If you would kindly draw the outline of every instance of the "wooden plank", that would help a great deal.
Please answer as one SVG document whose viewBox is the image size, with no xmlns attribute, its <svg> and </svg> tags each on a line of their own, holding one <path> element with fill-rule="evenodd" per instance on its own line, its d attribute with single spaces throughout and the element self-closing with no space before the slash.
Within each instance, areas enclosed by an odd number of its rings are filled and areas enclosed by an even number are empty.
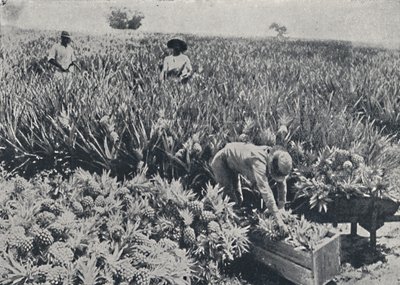
<svg viewBox="0 0 400 285">
<path fill-rule="evenodd" d="M 384 222 L 399 222 L 400 220 L 400 215 L 393 215 L 395 216 L 391 216 L 385 217 Z"/>
<path fill-rule="evenodd" d="M 339 273 L 340 269 L 340 249 L 340 235 L 338 234 L 325 242 L 320 244 L 312 253 L 313 257 L 313 264 L 314 284 L 317 285 L 325 284 L 331 280 Z"/>
<path fill-rule="evenodd" d="M 271 268 L 280 274 L 285 278 L 299 285 L 315 285 L 314 280 L 312 272 L 310 269 L 303 267 L 272 252 L 267 251 L 260 247 L 255 246 L 251 249 L 256 260 L 260 261 L 262 263 Z"/>
<path fill-rule="evenodd" d="M 266 250 L 304 267 L 311 269 L 313 268 L 312 259 L 311 253 L 305 251 L 299 250 L 295 250 L 292 246 L 281 241 L 272 241 L 268 239 L 257 236 L 253 236 L 250 240 L 256 246 L 258 246 Z"/>
</svg>

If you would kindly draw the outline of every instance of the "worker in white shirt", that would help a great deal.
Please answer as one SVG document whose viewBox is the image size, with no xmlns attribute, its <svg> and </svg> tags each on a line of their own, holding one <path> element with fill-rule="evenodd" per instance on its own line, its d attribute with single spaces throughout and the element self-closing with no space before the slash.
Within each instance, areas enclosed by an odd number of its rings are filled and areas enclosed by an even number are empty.
<svg viewBox="0 0 400 285">
<path fill-rule="evenodd" d="M 73 48 L 71 46 L 72 39 L 69 33 L 65 31 L 62 31 L 61 36 L 61 42 L 53 45 L 49 52 L 48 57 L 48 62 L 55 66 L 56 70 L 55 74 L 56 78 L 62 77 L 63 75 L 74 71 L 74 67 L 79 68 L 75 62 L 75 57 Z"/>
<path fill-rule="evenodd" d="M 187 46 L 186 42 L 180 39 L 172 39 L 168 41 L 167 46 L 169 48 L 171 55 L 165 57 L 160 75 L 160 80 L 163 81 L 167 79 L 172 79 L 170 78 L 176 79 L 183 83 L 187 82 L 190 77 L 191 77 L 192 73 L 192 66 L 190 61 L 188 57 L 182 53 L 187 50 Z"/>
<path fill-rule="evenodd" d="M 211 164 L 215 179 L 218 184 L 223 187 L 225 192 L 239 205 L 243 199 L 242 191 L 238 185 L 238 175 L 240 174 L 246 178 L 252 185 L 253 190 L 258 191 L 264 201 L 267 208 L 275 218 L 278 226 L 282 233 L 287 234 L 288 230 L 283 221 L 280 210 L 284 210 L 287 192 L 286 179 L 292 168 L 292 158 L 282 147 L 257 146 L 250 143 L 235 142 L 229 143 L 221 150 L 216 154 Z M 278 193 L 276 202 L 271 188 L 267 177 L 276 182 Z"/>
</svg>

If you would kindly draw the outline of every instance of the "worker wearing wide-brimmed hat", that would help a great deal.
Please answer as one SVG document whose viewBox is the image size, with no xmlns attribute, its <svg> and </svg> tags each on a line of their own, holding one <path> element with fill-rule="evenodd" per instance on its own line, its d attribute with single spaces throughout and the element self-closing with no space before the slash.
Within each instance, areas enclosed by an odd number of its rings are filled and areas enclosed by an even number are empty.
<svg viewBox="0 0 400 285">
<path fill-rule="evenodd" d="M 75 58 L 74 51 L 70 44 L 71 44 L 72 40 L 71 35 L 65 31 L 61 31 L 61 42 L 53 45 L 49 52 L 48 59 L 49 63 L 50 63 L 56 67 L 56 75 L 60 76 L 60 74 L 74 71 L 74 66 L 77 66 L 75 62 Z"/>
<path fill-rule="evenodd" d="M 292 158 L 282 147 L 257 146 L 250 143 L 235 142 L 229 143 L 215 155 L 211 164 L 215 179 L 218 184 L 223 187 L 225 192 L 232 197 L 234 201 L 238 204 L 242 203 L 243 197 L 242 192 L 238 184 L 238 174 L 242 175 L 252 184 L 252 188 L 260 193 L 264 201 L 267 208 L 276 219 L 276 221 L 281 231 L 286 234 L 288 231 L 286 225 L 284 224 L 279 210 L 284 208 L 287 192 L 286 179 L 292 168 Z M 272 191 L 269 185 L 268 178 L 276 182 L 278 193 L 276 202 Z"/>
<path fill-rule="evenodd" d="M 165 80 L 171 78 L 177 79 L 184 82 L 188 80 L 192 74 L 192 66 L 190 61 L 188 57 L 182 53 L 187 50 L 187 46 L 186 42 L 180 39 L 175 38 L 167 41 L 167 47 L 171 50 L 171 55 L 167 56 L 164 60 L 162 68 L 160 75 L 160 80 L 164 81 Z"/>
</svg>

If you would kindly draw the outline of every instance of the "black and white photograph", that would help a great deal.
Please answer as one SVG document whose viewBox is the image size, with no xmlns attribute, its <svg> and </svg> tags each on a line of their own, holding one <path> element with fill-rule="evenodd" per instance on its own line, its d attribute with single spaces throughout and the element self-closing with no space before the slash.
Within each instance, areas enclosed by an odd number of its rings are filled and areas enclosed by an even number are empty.
<svg viewBox="0 0 400 285">
<path fill-rule="evenodd" d="M 0 285 L 393 285 L 400 284 L 400 0 L 0 0 Z"/>
</svg>

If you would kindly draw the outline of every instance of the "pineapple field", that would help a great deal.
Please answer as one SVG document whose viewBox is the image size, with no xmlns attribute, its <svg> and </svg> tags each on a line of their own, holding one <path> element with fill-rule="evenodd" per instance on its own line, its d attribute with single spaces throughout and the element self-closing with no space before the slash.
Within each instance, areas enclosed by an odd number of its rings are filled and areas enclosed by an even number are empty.
<svg viewBox="0 0 400 285">
<path fill-rule="evenodd" d="M 189 46 L 187 53 L 194 67 L 194 75 L 189 84 L 159 83 L 159 66 L 166 53 L 167 35 L 137 35 L 128 32 L 95 36 L 76 33 L 73 44 L 80 70 L 56 80 L 46 58 L 48 49 L 58 40 L 59 33 L 2 28 L 0 52 L 1 77 L 0 102 L 0 159 L 2 163 L 0 177 L 0 284 L 178 284 L 278 284 L 272 275 L 263 281 L 251 279 L 240 271 L 240 260 L 247 258 L 251 245 L 249 235 L 256 234 L 274 240 L 281 240 L 273 220 L 259 207 L 238 209 L 215 183 L 209 164 L 213 156 L 228 142 L 243 141 L 261 145 L 283 144 L 293 158 L 294 169 L 288 180 L 289 200 L 306 201 L 311 211 L 326 212 L 335 197 L 387 197 L 400 201 L 399 179 L 400 175 L 400 51 L 354 46 L 347 42 L 227 38 L 185 36 Z M 283 216 L 291 231 L 285 242 L 300 250 L 310 251 L 327 237 L 329 227 L 311 222 L 289 211 Z M 289 130 L 285 137 L 280 137 L 278 130 L 283 125 Z M 248 197 L 257 203 L 258 197 Z M 243 178 L 243 189 L 248 186 Z"/>
</svg>

